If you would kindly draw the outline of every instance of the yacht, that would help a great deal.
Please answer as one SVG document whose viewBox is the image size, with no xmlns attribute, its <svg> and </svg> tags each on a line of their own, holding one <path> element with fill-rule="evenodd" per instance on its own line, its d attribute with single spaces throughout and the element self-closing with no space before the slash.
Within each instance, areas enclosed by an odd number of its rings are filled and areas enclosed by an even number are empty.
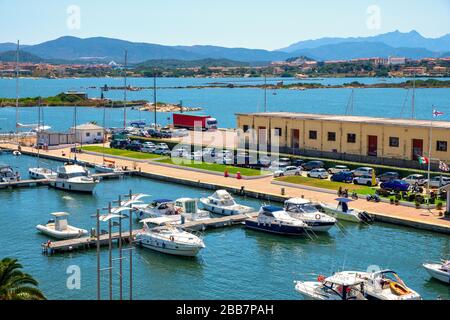
<svg viewBox="0 0 450 320">
<path fill-rule="evenodd" d="M 317 281 L 304 282 L 302 281 L 295 281 L 295 290 L 303 296 L 305 300 L 323 300 L 327 301 L 336 300 L 367 300 L 364 294 L 364 285 L 365 281 L 359 277 L 359 274 L 355 272 L 341 272 L 327 278 L 324 276 L 318 276 Z"/>
<path fill-rule="evenodd" d="M 57 175 L 57 173 L 49 169 L 40 167 L 35 167 L 37 168 L 29 168 L 29 174 L 30 178 L 35 179 L 48 179 L 52 180 L 56 179 Z"/>
<path fill-rule="evenodd" d="M 287 213 L 282 208 L 273 206 L 263 206 L 260 210 L 257 218 L 247 219 L 245 222 L 246 227 L 250 229 L 254 230 L 283 235 L 287 235 L 296 236 L 300 235 L 307 234 L 309 227 L 307 224 L 300 220 L 292 217 Z"/>
<path fill-rule="evenodd" d="M 326 204 L 321 205 L 327 215 L 328 214 L 334 217 L 339 220 L 358 223 L 372 223 L 373 219 L 367 212 L 357 211 L 359 210 L 350 209 L 348 204 L 354 201 L 348 198 L 339 198 L 335 200 L 338 202 L 337 207 Z"/>
<path fill-rule="evenodd" d="M 192 257 L 196 256 L 200 251 L 205 248 L 205 244 L 201 238 L 191 233 L 182 230 L 182 229 L 169 225 L 162 226 L 151 228 L 147 225 L 147 221 L 145 219 L 141 221 L 144 225 L 144 229 L 136 234 L 136 242 L 139 246 L 167 254 Z"/>
<path fill-rule="evenodd" d="M 305 223 L 310 227 L 312 231 L 317 232 L 327 232 L 335 225 L 337 221 L 336 219 L 318 211 L 316 207 L 309 200 L 298 198 L 294 198 L 286 201 L 285 204 L 285 211 L 293 218 L 301 220 Z"/>
<path fill-rule="evenodd" d="M 450 260 L 444 260 L 440 263 L 424 263 L 423 266 L 430 275 L 432 277 L 436 279 L 445 283 L 450 284 Z"/>
<path fill-rule="evenodd" d="M 209 211 L 199 209 L 198 203 L 198 199 L 186 198 L 180 198 L 175 201 L 175 207 L 177 211 L 181 214 L 185 221 L 199 221 L 211 219 L 211 215 L 210 215 Z"/>
<path fill-rule="evenodd" d="M 173 200 L 165 199 L 157 199 L 148 204 L 135 204 L 131 207 L 136 211 L 138 221 L 149 218 L 154 218 L 164 216 L 172 216 L 181 214 L 181 210 L 175 207 L 175 203 Z"/>
<path fill-rule="evenodd" d="M 250 207 L 237 204 L 231 195 L 225 190 L 217 190 L 213 195 L 206 198 L 201 198 L 200 202 L 203 208 L 208 211 L 216 214 L 228 216 L 233 215 L 243 214 L 252 212 L 254 209 Z"/>
<path fill-rule="evenodd" d="M 69 213 L 63 212 L 56 213 L 52 213 L 53 219 L 49 221 L 46 225 L 37 225 L 36 229 L 42 233 L 56 239 L 72 239 L 77 238 L 88 235 L 88 231 L 83 229 L 77 228 L 69 225 L 67 218 L 69 215 Z"/>
<path fill-rule="evenodd" d="M 57 175 L 56 179 L 52 180 L 50 184 L 53 187 L 59 189 L 78 192 L 92 193 L 98 181 L 93 178 L 86 169 L 79 165 L 75 164 L 65 164 L 65 165 L 57 169 Z"/>
<path fill-rule="evenodd" d="M 0 164 L 0 182 L 15 182 L 19 180 L 19 176 L 15 173 L 11 166 L 3 164 Z"/>
<path fill-rule="evenodd" d="M 397 274 L 397 273 L 391 270 L 385 270 L 377 272 L 361 274 L 361 278 L 365 280 L 365 291 L 366 297 L 370 300 L 421 300 L 421 296 L 416 292 L 410 288 L 408 288 L 401 278 Z"/>
<path fill-rule="evenodd" d="M 113 173 L 122 174 L 126 172 L 121 168 L 116 166 L 114 161 L 104 160 L 104 163 L 102 164 L 95 165 L 94 169 L 95 169 L 96 172 L 101 173 Z"/>
</svg>

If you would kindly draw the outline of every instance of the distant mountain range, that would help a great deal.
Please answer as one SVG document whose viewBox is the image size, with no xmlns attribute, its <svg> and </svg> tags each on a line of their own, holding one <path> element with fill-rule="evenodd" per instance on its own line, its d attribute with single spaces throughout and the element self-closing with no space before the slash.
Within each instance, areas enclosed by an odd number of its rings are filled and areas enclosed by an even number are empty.
<svg viewBox="0 0 450 320">
<path fill-rule="evenodd" d="M 82 39 L 68 36 L 45 42 L 35 45 L 21 46 L 22 50 L 30 54 L 29 59 L 42 59 L 50 61 L 106 62 L 113 61 L 121 64 L 124 60 L 124 50 L 128 50 L 128 61 L 133 64 L 140 63 L 150 60 L 187 60 L 223 59 L 248 63 L 277 61 L 299 56 L 307 56 L 319 61 L 326 60 L 346 60 L 356 58 L 400 56 L 416 59 L 428 57 L 443 57 L 450 56 L 450 34 L 436 39 L 425 38 L 416 31 L 405 33 L 397 31 L 376 36 L 355 38 L 325 38 L 298 42 L 288 47 L 273 51 L 258 49 L 236 48 L 228 48 L 216 46 L 172 46 L 144 43 L 139 43 L 102 37 Z M 0 53 L 15 50 L 17 44 L 11 43 L 0 43 Z"/>
</svg>

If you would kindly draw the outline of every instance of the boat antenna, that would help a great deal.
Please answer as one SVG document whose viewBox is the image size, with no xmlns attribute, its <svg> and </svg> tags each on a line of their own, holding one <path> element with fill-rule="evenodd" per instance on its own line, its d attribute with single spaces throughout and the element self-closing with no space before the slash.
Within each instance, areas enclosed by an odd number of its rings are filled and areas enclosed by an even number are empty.
<svg viewBox="0 0 450 320">
<path fill-rule="evenodd" d="M 19 71 L 19 54 L 20 46 L 20 42 L 18 39 L 17 43 L 16 58 L 16 110 L 15 119 L 16 117 L 15 130 L 17 136 L 18 134 L 19 112 Z"/>
<path fill-rule="evenodd" d="M 77 105 L 75 105 L 74 110 L 74 132 L 75 136 L 74 141 L 74 161 L 76 164 L 77 160 L 77 153 L 76 155 L 77 149 L 76 151 L 77 145 Z"/>
<path fill-rule="evenodd" d="M 268 112 L 267 111 L 267 76 L 268 75 L 264 74 L 264 113 Z"/>
<path fill-rule="evenodd" d="M 154 117 L 155 131 L 157 128 L 157 96 L 156 79 L 156 69 L 155 67 L 154 74 L 153 84 L 153 88 L 154 94 L 153 92 L 154 100 Z"/>
<path fill-rule="evenodd" d="M 124 129 L 126 129 L 126 114 L 127 96 L 127 66 L 128 52 L 129 51 L 125 50 L 125 54 L 124 73 Z"/>
</svg>

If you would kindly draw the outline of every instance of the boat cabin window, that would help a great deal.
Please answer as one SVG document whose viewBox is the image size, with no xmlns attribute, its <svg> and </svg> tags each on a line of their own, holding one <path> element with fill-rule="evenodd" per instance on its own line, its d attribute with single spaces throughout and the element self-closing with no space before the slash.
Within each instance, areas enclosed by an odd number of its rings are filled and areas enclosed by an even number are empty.
<svg viewBox="0 0 450 320">
<path fill-rule="evenodd" d="M 185 207 L 185 212 L 188 213 L 196 213 L 196 205 L 195 201 L 188 201 L 184 203 Z M 182 205 L 179 207 L 183 207 Z"/>
<path fill-rule="evenodd" d="M 272 218 L 274 217 L 273 213 L 265 211 L 263 211 L 262 214 L 264 216 Z"/>
<path fill-rule="evenodd" d="M 296 213 L 313 213 L 317 212 L 317 209 L 311 204 L 287 204 L 286 211 Z"/>
</svg>

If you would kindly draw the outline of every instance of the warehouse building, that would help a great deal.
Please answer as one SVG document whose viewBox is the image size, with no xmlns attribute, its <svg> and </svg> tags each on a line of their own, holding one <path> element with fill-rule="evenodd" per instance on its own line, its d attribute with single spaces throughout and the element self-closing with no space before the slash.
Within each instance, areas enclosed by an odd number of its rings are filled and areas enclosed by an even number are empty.
<svg viewBox="0 0 450 320">
<path fill-rule="evenodd" d="M 240 139 L 241 144 L 248 145 L 250 140 L 258 140 L 250 142 L 260 145 L 266 144 L 270 146 L 278 141 L 280 152 L 315 157 L 320 157 L 350 161 L 420 168 L 417 158 L 421 156 L 428 156 L 431 121 L 418 120 L 378 118 L 355 116 L 311 114 L 299 113 L 276 112 L 272 113 L 237 114 L 237 125 L 245 133 Z M 442 121 L 433 121 L 432 140 L 432 159 L 437 159 L 450 163 L 449 143 L 450 139 L 450 122 Z M 251 128 L 253 135 L 245 134 Z M 434 162 L 433 167 L 437 166 L 438 161 Z"/>
</svg>

